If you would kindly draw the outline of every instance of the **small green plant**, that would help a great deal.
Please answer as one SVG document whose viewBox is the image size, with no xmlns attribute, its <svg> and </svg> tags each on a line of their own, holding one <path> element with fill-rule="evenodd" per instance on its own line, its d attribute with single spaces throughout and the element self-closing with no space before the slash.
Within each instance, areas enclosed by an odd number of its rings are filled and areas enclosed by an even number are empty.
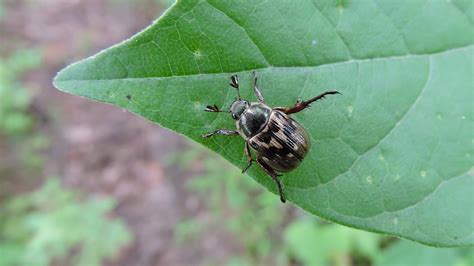
<svg viewBox="0 0 474 266">
<path fill-rule="evenodd" d="M 61 186 L 56 179 L 50 179 L 38 190 L 31 193 L 21 194 L 4 188 L 3 184 L 15 182 L 22 178 L 25 182 L 16 182 L 20 184 L 37 183 L 42 177 L 38 170 L 43 167 L 41 152 L 50 142 L 41 132 L 38 114 L 32 111 L 32 94 L 22 81 L 23 74 L 38 67 L 41 62 L 41 52 L 37 50 L 24 49 L 14 51 L 11 56 L 0 59 L 0 142 L 1 156 L 0 165 L 0 266 L 32 265 L 38 266 L 62 263 L 66 265 L 87 266 L 100 265 L 103 260 L 115 256 L 120 248 L 130 241 L 131 235 L 121 221 L 108 218 L 108 214 L 115 205 L 112 199 L 95 199 L 82 202 L 76 193 Z M 30 179 L 34 177 L 36 181 Z"/>
<path fill-rule="evenodd" d="M 228 261 L 229 265 L 236 263 L 242 265 L 257 265 L 270 262 L 285 261 L 282 239 L 280 239 L 280 232 L 284 226 L 285 220 L 289 218 L 289 211 L 282 208 L 280 201 L 272 195 L 267 193 L 252 180 L 245 177 L 240 170 L 229 164 L 222 159 L 193 144 L 189 144 L 190 148 L 183 152 L 173 156 L 180 160 L 173 159 L 172 163 L 179 163 L 181 167 L 190 169 L 198 163 L 200 169 L 186 185 L 188 191 L 198 194 L 211 213 L 212 217 L 211 221 L 200 221 L 196 219 L 188 219 L 181 222 L 176 229 L 175 236 L 178 245 L 191 241 L 198 241 L 208 231 L 221 230 L 231 235 L 236 244 L 245 248 L 245 253 L 240 255 L 237 254 Z M 226 220 L 215 224 L 211 222 Z M 278 253 L 282 256 L 273 256 Z"/>
<path fill-rule="evenodd" d="M 298 261 L 308 266 L 329 265 L 345 266 L 352 265 L 369 265 L 380 254 L 380 243 L 384 237 L 379 235 L 358 230 L 309 218 L 305 217 L 294 221 L 285 229 L 285 239 L 288 252 Z"/>
<path fill-rule="evenodd" d="M 42 188 L 33 193 L 25 195 L 19 195 L 0 207 L 0 266 L 25 265 L 45 266 L 61 261 L 69 265 L 86 266 L 101 265 L 102 260 L 116 256 L 119 249 L 131 241 L 131 236 L 124 224 L 120 221 L 111 219 L 107 215 L 115 205 L 113 199 L 95 199 L 81 202 L 76 193 L 62 187 L 56 179 L 50 179 Z"/>
<path fill-rule="evenodd" d="M 11 150 L 11 152 L 5 151 L 4 153 L 15 158 L 23 167 L 28 169 L 41 167 L 42 159 L 39 152 L 48 146 L 49 142 L 47 138 L 39 132 L 35 130 L 38 118 L 30 110 L 32 98 L 31 94 L 24 86 L 21 80 L 22 75 L 28 71 L 37 68 L 41 62 L 41 51 L 25 49 L 14 52 L 14 54 L 6 58 L 0 59 L 0 140 L 4 140 L 7 145 L 5 148 Z M 11 164 L 7 165 L 0 164 L 0 174 L 7 169 L 13 167 L 10 160 L 5 160 Z"/>
<path fill-rule="evenodd" d="M 5 5 L 4 0 L 0 0 L 0 21 L 1 21 L 4 15 L 5 10 L 3 9 L 5 9 L 4 5 L 4 3 Z"/>
<path fill-rule="evenodd" d="M 399 241 L 392 245 L 377 256 L 373 264 L 375 266 L 403 266 L 407 265 L 422 266 L 426 265 L 455 266 L 470 266 L 474 265 L 474 248 L 455 248 L 443 249 L 424 246 L 414 242 L 406 241 Z"/>
<path fill-rule="evenodd" d="M 474 264 L 474 248 L 458 248 L 444 249 L 428 247 L 414 242 L 383 236 L 329 223 L 309 217 L 301 217 L 286 227 L 284 236 L 289 256 L 306 266 L 318 266 L 322 265 L 345 266 L 355 265 L 360 266 L 372 265 L 379 266 L 398 266 L 453 265 L 465 266 Z"/>
<path fill-rule="evenodd" d="M 28 114 L 28 109 L 30 104 L 31 98 L 27 90 L 24 89 L 20 79 L 21 75 L 25 72 L 38 66 L 41 61 L 41 53 L 34 50 L 23 50 L 18 52 L 7 58 L 2 58 L 0 65 L 0 131 L 10 136 L 21 135 L 26 134 L 31 128 L 33 126 L 34 120 L 31 115 Z"/>
</svg>

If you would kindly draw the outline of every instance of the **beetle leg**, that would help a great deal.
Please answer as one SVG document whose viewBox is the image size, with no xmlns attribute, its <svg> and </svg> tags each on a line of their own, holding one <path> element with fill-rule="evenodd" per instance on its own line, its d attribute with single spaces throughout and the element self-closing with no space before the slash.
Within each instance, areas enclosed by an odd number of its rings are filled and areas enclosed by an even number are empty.
<svg viewBox="0 0 474 266">
<path fill-rule="evenodd" d="M 249 169 L 252 164 L 254 160 L 252 159 L 250 149 L 249 144 L 250 143 L 246 142 L 245 147 L 245 156 L 246 154 L 248 164 L 247 165 L 242 171 L 242 173 L 244 173 Z"/>
<path fill-rule="evenodd" d="M 287 114 L 290 114 L 299 112 L 305 109 L 310 106 L 310 104 L 316 101 L 320 100 L 324 98 L 328 95 L 340 94 L 342 94 L 336 91 L 328 91 L 306 101 L 301 101 L 301 99 L 298 99 L 294 106 L 288 108 L 284 108 L 280 107 L 274 109 L 276 109 L 282 111 Z"/>
<path fill-rule="evenodd" d="M 280 199 L 283 204 L 284 202 L 285 204 L 286 200 L 283 190 L 282 185 L 279 179 L 278 178 L 279 175 L 270 167 L 264 162 L 261 159 L 257 158 L 257 162 L 262 168 L 273 180 L 276 184 L 277 185 L 280 196 Z"/>
<path fill-rule="evenodd" d="M 264 99 L 262 94 L 257 85 L 257 75 L 255 71 L 252 72 L 253 76 L 253 85 L 254 91 L 259 101 L 259 102 L 264 103 Z"/>
<path fill-rule="evenodd" d="M 237 90 L 238 97 L 239 101 L 241 99 L 239 87 L 239 79 L 238 75 L 232 75 L 230 79 L 231 81 L 229 85 L 231 86 Z"/>
<path fill-rule="evenodd" d="M 234 136 L 239 135 L 238 131 L 234 130 L 223 129 L 219 129 L 212 132 L 210 132 L 201 136 L 204 138 L 207 138 L 212 136 L 215 135 L 219 135 Z"/>
</svg>

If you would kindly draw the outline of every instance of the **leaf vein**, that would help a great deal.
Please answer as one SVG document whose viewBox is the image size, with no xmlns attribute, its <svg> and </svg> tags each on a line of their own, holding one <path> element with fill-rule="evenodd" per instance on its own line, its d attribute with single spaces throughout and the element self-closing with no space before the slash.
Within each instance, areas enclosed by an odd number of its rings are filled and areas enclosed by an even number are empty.
<svg viewBox="0 0 474 266">
<path fill-rule="evenodd" d="M 254 39 L 250 36 L 245 28 L 241 25 L 233 18 L 226 13 L 215 6 L 206 0 L 205 3 L 206 3 L 214 9 L 219 12 L 226 16 L 226 17 L 236 25 L 242 29 L 246 36 L 254 45 L 257 49 L 261 55 L 264 61 L 264 64 L 268 66 L 272 66 L 271 65 L 263 52 L 263 51 Z"/>
</svg>

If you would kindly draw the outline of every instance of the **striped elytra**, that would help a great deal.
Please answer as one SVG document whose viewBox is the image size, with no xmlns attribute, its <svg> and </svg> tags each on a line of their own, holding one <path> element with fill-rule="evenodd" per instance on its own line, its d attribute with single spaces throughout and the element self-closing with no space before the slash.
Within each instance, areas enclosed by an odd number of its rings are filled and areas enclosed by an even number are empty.
<svg viewBox="0 0 474 266">
<path fill-rule="evenodd" d="M 273 169 L 279 172 L 287 172 L 292 170 L 298 166 L 304 159 L 310 147 L 310 140 L 304 128 L 297 122 L 287 115 L 280 111 L 276 110 L 272 110 L 266 125 L 262 128 L 263 129 L 248 140 L 250 145 L 255 152 L 257 157 L 263 161 Z"/>
</svg>

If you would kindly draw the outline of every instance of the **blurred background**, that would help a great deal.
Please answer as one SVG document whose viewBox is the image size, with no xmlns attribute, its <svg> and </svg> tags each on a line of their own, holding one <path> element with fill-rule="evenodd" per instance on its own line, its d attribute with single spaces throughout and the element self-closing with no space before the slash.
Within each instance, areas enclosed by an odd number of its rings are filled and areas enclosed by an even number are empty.
<svg viewBox="0 0 474 266">
<path fill-rule="evenodd" d="M 276 196 L 266 191 L 230 164 L 186 139 L 117 108 L 60 92 L 52 88 L 52 79 L 59 70 L 68 64 L 91 55 L 132 35 L 151 23 L 173 2 L 160 0 L 0 0 L 0 265 L 140 265 L 434 265 L 474 265 L 472 249 L 439 249 L 427 247 L 408 241 L 340 226 L 309 215 L 289 204 L 283 205 Z"/>
</svg>

